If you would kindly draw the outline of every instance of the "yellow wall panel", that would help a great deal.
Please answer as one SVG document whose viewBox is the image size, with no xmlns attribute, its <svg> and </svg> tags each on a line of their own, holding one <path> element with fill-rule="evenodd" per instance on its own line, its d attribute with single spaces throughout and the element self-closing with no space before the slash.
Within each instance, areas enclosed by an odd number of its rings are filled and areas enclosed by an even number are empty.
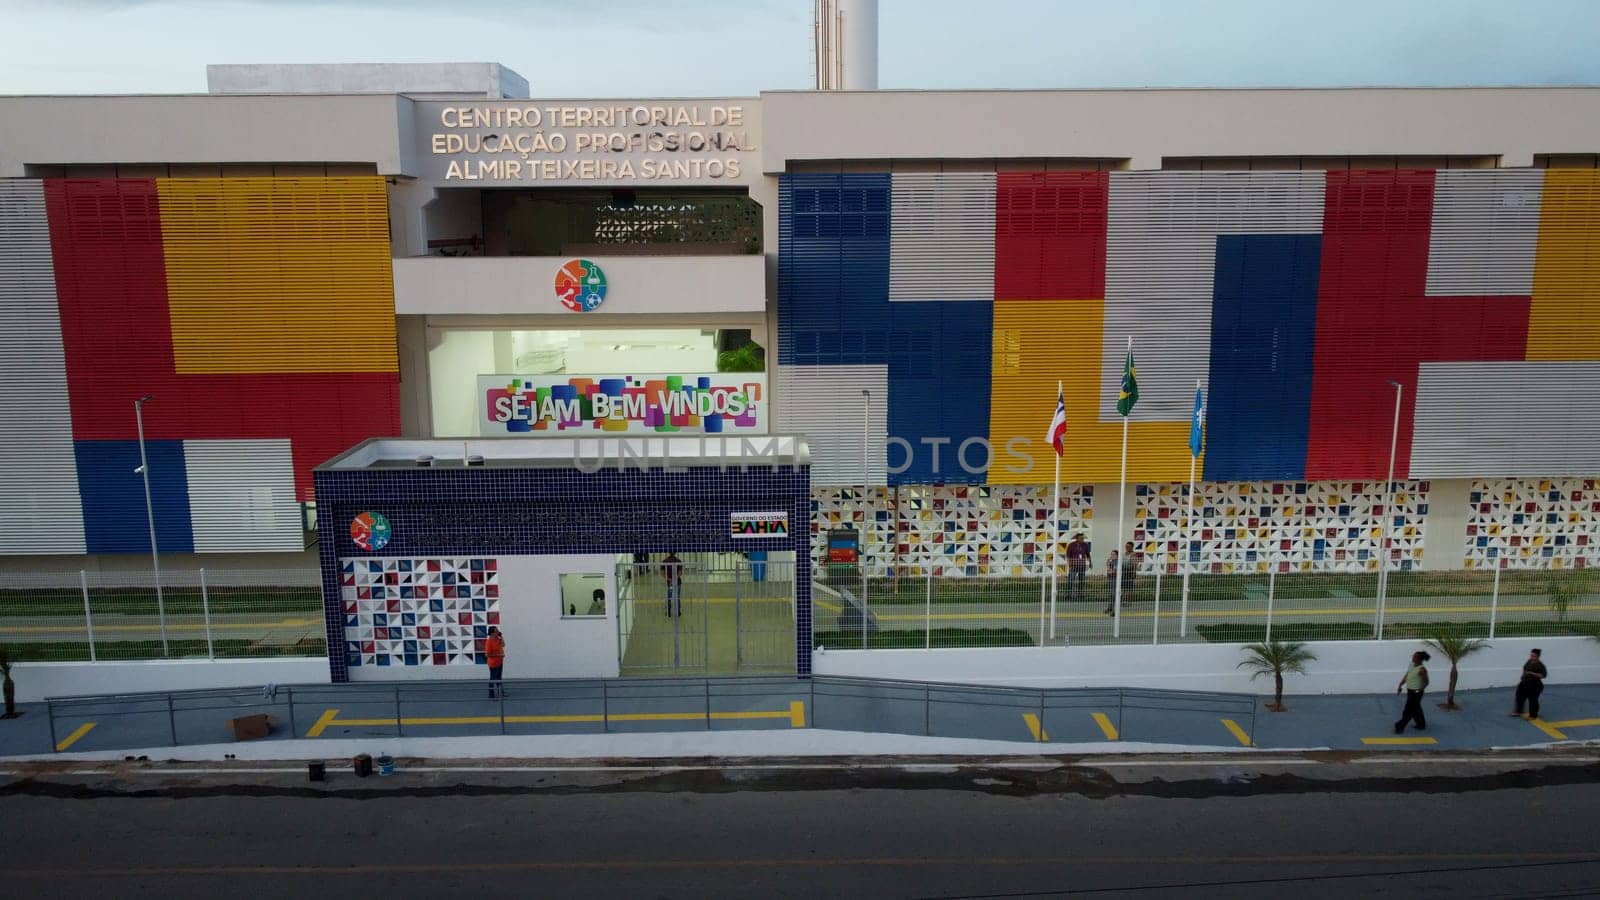
<svg viewBox="0 0 1600 900">
<path fill-rule="evenodd" d="M 385 180 L 375 177 L 158 179 L 174 357 L 178 373 L 397 372 L 395 321 Z"/>
<path fill-rule="evenodd" d="M 1103 322 L 1103 301 L 1097 300 L 995 302 L 990 435 L 996 457 L 988 478 L 994 484 L 1050 484 L 1054 475 L 1054 451 L 1045 440 L 1054 406 L 1057 381 L 1063 382 L 1068 426 L 1061 475 L 1063 483 L 1105 483 L 1119 480 L 1122 422 L 1098 422 L 1099 394 L 1117 390 L 1117 385 L 1101 384 L 1100 363 Z M 1129 430 L 1128 481 L 1187 481 L 1189 468 L 1188 421 L 1172 423 L 1132 423 Z M 1032 458 L 1033 468 L 1024 475 L 1010 470 L 1025 465 L 1005 450 L 1006 443 L 1019 435 L 1033 442 L 1024 452 Z M 1143 358 L 1140 367 L 1159 365 L 1159 359 Z"/>
<path fill-rule="evenodd" d="M 1526 355 L 1527 360 L 1600 360 L 1600 170 L 1550 169 L 1545 175 Z"/>
</svg>

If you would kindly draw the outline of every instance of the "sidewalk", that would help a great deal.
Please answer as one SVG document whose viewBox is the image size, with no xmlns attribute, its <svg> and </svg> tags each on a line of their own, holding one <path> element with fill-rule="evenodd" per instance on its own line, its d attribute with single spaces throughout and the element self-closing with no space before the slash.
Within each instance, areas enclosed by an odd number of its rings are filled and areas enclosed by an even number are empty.
<svg viewBox="0 0 1600 900">
<path fill-rule="evenodd" d="M 1403 700 L 1393 695 L 1290 695 L 1285 713 L 1268 712 L 1258 700 L 1253 718 L 1155 708 L 1047 709 L 1043 717 L 1013 707 L 980 705 L 941 707 L 931 726 L 938 736 L 924 736 L 923 712 L 910 717 L 888 700 L 813 708 L 803 681 L 719 703 L 712 711 L 677 709 L 670 697 L 593 710 L 533 697 L 507 700 L 502 720 L 500 704 L 486 700 L 405 702 L 397 725 L 395 707 L 327 688 L 323 703 L 296 711 L 293 729 L 277 709 L 272 735 L 257 741 L 232 743 L 223 725 L 228 717 L 252 710 L 115 709 L 69 717 L 57 714 L 53 739 L 44 705 L 23 705 L 21 718 L 0 722 L 0 756 L 51 756 L 52 747 L 84 758 L 219 759 L 290 759 L 336 757 L 355 751 L 456 758 L 515 757 L 546 758 L 810 755 L 823 754 L 1120 753 L 1237 751 L 1245 747 L 1270 750 L 1477 750 L 1600 741 L 1600 685 L 1553 685 L 1545 691 L 1539 722 L 1510 717 L 1511 689 L 1458 692 L 1459 712 L 1440 711 L 1443 692 L 1426 697 L 1427 732 L 1392 733 Z"/>
</svg>

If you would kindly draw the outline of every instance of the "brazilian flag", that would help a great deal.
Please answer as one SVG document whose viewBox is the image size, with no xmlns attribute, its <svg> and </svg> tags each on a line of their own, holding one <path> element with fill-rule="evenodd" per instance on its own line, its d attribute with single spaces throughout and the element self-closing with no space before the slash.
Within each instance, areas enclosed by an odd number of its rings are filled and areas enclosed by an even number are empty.
<svg viewBox="0 0 1600 900">
<path fill-rule="evenodd" d="M 1130 345 L 1126 358 L 1117 407 L 1119 414 L 1125 417 L 1129 415 L 1139 399 L 1139 394 L 1136 376 L 1136 367 Z"/>
</svg>

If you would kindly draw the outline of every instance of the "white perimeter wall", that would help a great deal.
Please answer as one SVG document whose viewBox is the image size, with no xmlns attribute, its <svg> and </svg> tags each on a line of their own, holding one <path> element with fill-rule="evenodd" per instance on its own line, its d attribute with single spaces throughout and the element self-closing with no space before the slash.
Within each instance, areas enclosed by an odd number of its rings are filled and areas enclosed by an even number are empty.
<svg viewBox="0 0 1600 900">
<path fill-rule="evenodd" d="M 613 677 L 620 675 L 615 574 L 617 556 L 613 554 L 497 556 L 500 577 L 499 624 L 508 645 L 504 678 Z M 361 666 L 350 669 L 350 681 L 445 680 L 488 680 L 488 669 L 482 665 L 452 665 L 444 666 Z M 600 573 L 606 576 L 606 615 L 602 617 L 565 617 L 561 616 L 560 575 L 564 573 Z"/>
<path fill-rule="evenodd" d="M 330 678 L 328 661 L 323 657 L 305 658 L 283 658 L 209 661 L 196 660 L 77 663 L 18 663 L 13 670 L 18 702 L 36 702 L 46 699 L 72 696 L 261 686 L 268 684 L 327 684 Z"/>
<path fill-rule="evenodd" d="M 1151 646 L 1102 646 L 974 649 L 829 651 L 813 655 L 813 673 L 825 675 L 1042 687 L 1124 687 L 1270 694 L 1273 688 L 1271 676 L 1251 681 L 1248 673 L 1237 668 L 1243 645 L 1218 643 Z M 1292 695 L 1392 692 L 1415 650 L 1426 648 L 1418 641 L 1339 641 L 1308 644 L 1319 659 L 1308 667 L 1308 675 L 1286 675 L 1285 692 Z M 1499 639 L 1461 663 L 1458 690 L 1515 685 L 1531 647 L 1541 647 L 1551 684 L 1600 682 L 1600 641 L 1572 638 Z M 1429 665 L 1434 691 L 1445 690 L 1450 662 L 1434 651 Z"/>
</svg>

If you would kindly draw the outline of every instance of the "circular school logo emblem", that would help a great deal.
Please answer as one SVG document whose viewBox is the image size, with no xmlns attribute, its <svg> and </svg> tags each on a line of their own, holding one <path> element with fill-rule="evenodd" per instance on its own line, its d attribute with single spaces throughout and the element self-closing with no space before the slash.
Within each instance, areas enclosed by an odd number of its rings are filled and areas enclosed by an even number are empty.
<svg viewBox="0 0 1600 900">
<path fill-rule="evenodd" d="M 576 312 L 587 312 L 595 310 L 605 299 L 607 288 L 606 276 L 601 268 L 592 261 L 584 259 L 573 259 L 561 266 L 555 277 L 555 292 L 562 305 L 569 310 Z"/>
<path fill-rule="evenodd" d="M 376 551 L 382 549 L 389 542 L 391 535 L 391 525 L 382 514 L 371 512 L 363 512 L 352 520 L 350 531 L 352 541 L 361 549 L 367 551 Z"/>
</svg>

